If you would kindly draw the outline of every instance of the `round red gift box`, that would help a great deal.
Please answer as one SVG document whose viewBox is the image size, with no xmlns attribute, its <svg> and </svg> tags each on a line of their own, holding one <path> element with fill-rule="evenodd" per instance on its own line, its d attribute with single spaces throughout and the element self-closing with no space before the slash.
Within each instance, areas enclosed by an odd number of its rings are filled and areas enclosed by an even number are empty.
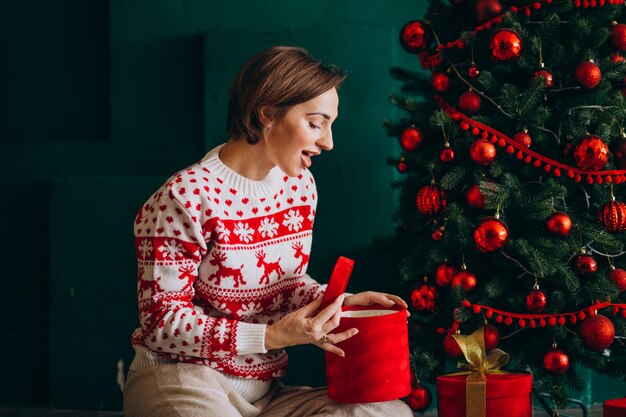
<svg viewBox="0 0 626 417">
<path fill-rule="evenodd" d="M 339 333 L 355 327 L 360 331 L 354 336 L 336 345 L 345 351 L 345 358 L 326 351 L 326 371 L 329 398 L 335 401 L 347 403 L 358 403 L 388 401 L 406 397 L 411 391 L 411 375 L 409 358 L 408 329 L 406 309 L 399 306 L 390 307 L 375 306 L 353 306 L 343 307 L 340 325 L 331 333 Z"/>
<path fill-rule="evenodd" d="M 486 374 L 486 417 L 532 417 L 532 403 L 531 399 L 532 385 L 532 375 L 528 373 L 507 373 L 503 374 Z M 467 375 L 444 375 L 436 377 L 436 387 L 438 399 L 438 417 L 464 417 L 466 413 L 466 385 Z"/>
</svg>

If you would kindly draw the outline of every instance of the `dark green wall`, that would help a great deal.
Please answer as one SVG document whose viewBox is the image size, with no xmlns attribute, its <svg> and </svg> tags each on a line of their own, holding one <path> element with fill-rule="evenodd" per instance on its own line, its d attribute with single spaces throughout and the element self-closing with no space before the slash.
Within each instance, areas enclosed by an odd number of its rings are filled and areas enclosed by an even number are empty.
<svg viewBox="0 0 626 417">
<path fill-rule="evenodd" d="M 314 162 L 320 201 L 310 273 L 324 282 L 337 255 L 351 256 L 358 261 L 349 290 L 388 288 L 380 255 L 364 251 L 377 237 L 390 233 L 394 200 L 389 185 L 395 173 L 384 161 L 398 150 L 381 128 L 382 119 L 394 115 L 386 97 L 395 88 L 387 73 L 392 65 L 417 66 L 416 59 L 402 52 L 397 43 L 397 31 L 406 21 L 424 14 L 424 1 L 344 0 L 295 1 L 119 0 L 80 1 L 7 0 L 0 3 L 0 210 L 4 233 L 0 253 L 3 269 L 0 294 L 0 357 L 4 358 L 0 388 L 0 404 L 33 404 L 69 408 L 120 409 L 121 396 L 116 377 L 120 358 L 126 368 L 132 356 L 129 333 L 136 326 L 135 275 L 132 241 L 132 222 L 136 209 L 169 174 L 198 160 L 207 150 L 226 139 L 223 124 L 225 91 L 235 70 L 251 52 L 271 44 L 299 44 L 352 73 L 340 92 L 340 117 L 335 124 L 335 151 Z M 289 383 L 323 384 L 323 356 L 315 348 L 293 348 Z"/>
</svg>

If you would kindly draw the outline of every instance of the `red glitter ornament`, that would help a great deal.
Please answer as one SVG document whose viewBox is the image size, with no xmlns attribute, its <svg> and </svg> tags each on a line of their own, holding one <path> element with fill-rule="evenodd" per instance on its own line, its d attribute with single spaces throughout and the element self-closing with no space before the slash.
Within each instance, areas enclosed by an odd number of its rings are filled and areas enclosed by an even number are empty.
<svg viewBox="0 0 626 417">
<path fill-rule="evenodd" d="M 439 265 L 436 270 L 435 275 L 435 280 L 437 284 L 442 287 L 445 286 L 450 285 L 454 277 L 457 272 L 456 268 L 444 262 Z"/>
<path fill-rule="evenodd" d="M 585 276 L 594 274 L 597 270 L 598 266 L 596 260 L 590 254 L 582 253 L 575 258 L 575 265 L 577 273 L 581 276 Z"/>
<path fill-rule="evenodd" d="M 434 285 L 430 285 L 425 278 L 423 283 L 415 287 L 410 293 L 411 306 L 418 315 L 425 316 L 434 314 L 437 308 L 438 290 Z"/>
<path fill-rule="evenodd" d="M 403 150 L 407 152 L 413 151 L 419 147 L 423 141 L 423 136 L 421 130 L 412 126 L 407 128 L 401 133 L 400 140 L 400 144 Z"/>
<path fill-rule="evenodd" d="M 467 188 L 465 192 L 465 197 L 467 204 L 471 207 L 475 209 L 479 209 L 481 210 L 485 208 L 485 202 L 484 197 L 481 193 L 478 184 L 470 184 Z"/>
<path fill-rule="evenodd" d="M 485 139 L 478 139 L 472 143 L 469 149 L 470 154 L 470 158 L 476 163 L 480 165 L 485 166 L 489 165 L 495 159 L 496 155 L 496 149 L 494 145 L 489 141 Z"/>
<path fill-rule="evenodd" d="M 418 411 L 418 412 L 426 410 L 430 405 L 432 401 L 432 395 L 429 389 L 422 385 L 418 385 L 405 399 L 406 402 L 413 411 Z"/>
<path fill-rule="evenodd" d="M 473 273 L 467 270 L 466 264 L 462 264 L 461 271 L 455 274 L 451 283 L 451 287 L 456 287 L 461 286 L 466 292 L 470 292 L 476 287 L 477 283 L 476 275 Z"/>
<path fill-rule="evenodd" d="M 534 313 L 538 313 L 543 311 L 547 304 L 547 300 L 545 295 L 539 288 L 538 284 L 535 284 L 532 291 L 526 296 L 526 306 L 528 310 Z"/>
<path fill-rule="evenodd" d="M 542 67 L 540 69 L 536 70 L 533 74 L 533 79 L 537 79 L 541 76 L 544 80 L 545 86 L 547 88 L 551 88 L 553 85 L 554 80 L 553 79 L 553 75 L 551 71 L 546 68 Z"/>
<path fill-rule="evenodd" d="M 474 230 L 473 234 L 473 238 L 476 248 L 483 252 L 494 252 L 502 248 L 506 243 L 508 239 L 508 229 L 505 223 L 499 219 L 496 214 L 496 217 L 488 217 L 481 220 Z"/>
<path fill-rule="evenodd" d="M 407 22 L 400 31 L 400 44 L 408 53 L 418 53 L 422 51 L 426 48 L 428 41 L 428 35 L 425 24 L 418 20 Z"/>
<path fill-rule="evenodd" d="M 421 214 L 428 216 L 434 216 L 441 213 L 445 210 L 447 203 L 445 196 L 444 190 L 437 186 L 433 181 L 431 184 L 423 187 L 419 190 L 416 199 L 416 205 Z"/>
<path fill-rule="evenodd" d="M 612 200 L 604 205 L 598 212 L 597 219 L 598 223 L 606 230 L 611 233 L 618 233 L 626 231 L 626 206 L 623 202 L 617 201 L 612 196 Z"/>
<path fill-rule="evenodd" d="M 601 352 L 611 346 L 615 336 L 615 329 L 613 324 L 610 319 L 600 314 L 595 314 L 583 320 L 580 326 L 579 334 L 582 339 L 583 345 L 588 349 Z"/>
<path fill-rule="evenodd" d="M 500 339 L 499 331 L 496 327 L 490 324 L 486 324 L 484 327 L 484 342 L 486 351 L 492 350 L 498 346 Z"/>
<path fill-rule="evenodd" d="M 464 93 L 459 97 L 458 104 L 459 109 L 464 112 L 471 114 L 477 113 L 480 109 L 481 105 L 481 99 L 479 95 L 473 91 L 469 91 Z"/>
<path fill-rule="evenodd" d="M 522 43 L 521 39 L 517 33 L 510 29 L 501 29 L 494 33 L 490 40 L 489 46 L 491 58 L 498 61 L 511 61 L 516 60 L 520 57 L 522 49 Z"/>
<path fill-rule="evenodd" d="M 626 50 L 626 24 L 614 22 L 613 21 L 610 33 L 610 40 L 612 45 L 617 49 L 621 51 Z"/>
<path fill-rule="evenodd" d="M 583 88 L 587 89 L 591 89 L 595 87 L 600 83 L 601 79 L 601 71 L 598 65 L 593 62 L 593 60 L 589 60 L 589 61 L 581 63 L 575 70 L 575 77 L 577 81 Z"/>
<path fill-rule="evenodd" d="M 544 355 L 543 360 L 544 368 L 548 371 L 555 374 L 560 375 L 564 373 L 569 367 L 569 357 L 563 352 L 557 348 L 556 342 L 553 341 L 552 350 L 548 352 Z"/>
<path fill-rule="evenodd" d="M 600 137 L 593 135 L 587 135 L 576 146 L 574 150 L 574 158 L 578 167 L 585 171 L 597 171 L 603 168 L 608 161 L 609 153 L 609 149 L 607 145 Z"/>
<path fill-rule="evenodd" d="M 548 231 L 552 234 L 560 237 L 564 237 L 568 235 L 571 229 L 572 225 L 571 219 L 567 213 L 560 211 L 556 211 L 549 216 L 546 220 L 546 227 Z"/>
<path fill-rule="evenodd" d="M 612 265 L 611 265 L 609 274 L 609 278 L 613 281 L 621 293 L 626 290 L 626 271 L 620 268 L 616 268 Z"/>
<path fill-rule="evenodd" d="M 448 143 L 446 143 L 446 147 L 441 151 L 440 156 L 440 160 L 443 162 L 449 162 L 453 161 L 455 156 L 454 151 L 450 148 Z"/>
<path fill-rule="evenodd" d="M 503 7 L 499 0 L 478 0 L 475 7 L 476 17 L 478 23 L 483 23 L 489 20 L 494 17 L 499 15 L 503 13 Z"/>
<path fill-rule="evenodd" d="M 450 84 L 450 80 L 448 76 L 444 73 L 440 72 L 435 72 L 432 77 L 432 83 L 434 90 L 440 93 L 445 93 L 448 89 Z"/>
<path fill-rule="evenodd" d="M 443 340 L 443 347 L 445 352 L 448 356 L 455 357 L 460 357 L 464 355 L 457 341 L 453 337 L 452 333 L 448 333 Z"/>
<path fill-rule="evenodd" d="M 528 134 L 528 130 L 527 129 L 523 129 L 523 131 L 519 132 L 517 132 L 512 139 L 526 147 L 530 147 L 532 142 L 531 136 Z"/>
</svg>

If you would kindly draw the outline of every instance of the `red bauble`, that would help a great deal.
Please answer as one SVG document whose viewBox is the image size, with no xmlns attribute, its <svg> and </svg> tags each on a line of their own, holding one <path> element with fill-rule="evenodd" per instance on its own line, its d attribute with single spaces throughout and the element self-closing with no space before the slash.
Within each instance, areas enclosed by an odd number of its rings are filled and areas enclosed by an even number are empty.
<svg viewBox="0 0 626 417">
<path fill-rule="evenodd" d="M 610 319 L 601 314 L 597 314 L 584 319 L 580 326 L 579 333 L 584 346 L 588 349 L 601 352 L 611 346 L 615 336 L 615 329 L 613 324 Z"/>
<path fill-rule="evenodd" d="M 428 36 L 425 24 L 418 20 L 407 22 L 400 31 L 400 44 L 408 53 L 418 53 L 422 51 L 426 48 L 428 41 Z"/>
<path fill-rule="evenodd" d="M 559 211 L 557 211 L 552 214 L 546 219 L 546 227 L 548 231 L 552 234 L 557 236 L 564 237 L 568 235 L 571 229 L 572 225 L 571 219 L 567 213 Z"/>
<path fill-rule="evenodd" d="M 412 126 L 407 128 L 401 133 L 400 140 L 400 144 L 403 149 L 408 152 L 413 151 L 418 148 L 421 144 L 423 140 L 423 136 L 421 130 Z"/>
<path fill-rule="evenodd" d="M 614 149 L 614 163 L 618 169 L 626 169 L 626 139 L 621 139 L 617 144 Z"/>
<path fill-rule="evenodd" d="M 432 240 L 437 241 L 441 241 L 443 237 L 443 230 L 439 229 L 433 232 L 431 236 Z"/>
<path fill-rule="evenodd" d="M 476 16 L 478 23 L 483 23 L 489 20 L 494 17 L 499 15 L 503 13 L 503 7 L 499 0 L 478 0 L 475 7 Z"/>
<path fill-rule="evenodd" d="M 600 137 L 593 135 L 589 135 L 584 137 L 574 150 L 574 158 L 578 167 L 585 171 L 597 171 L 603 168 L 608 161 L 609 153 L 609 149 L 607 145 Z"/>
<path fill-rule="evenodd" d="M 497 347 L 500 341 L 500 337 L 498 329 L 494 326 L 490 324 L 486 324 L 484 327 L 484 341 L 486 352 Z"/>
<path fill-rule="evenodd" d="M 617 201 L 613 199 L 613 200 L 607 203 L 598 211 L 597 220 L 600 225 L 604 227 L 604 229 L 611 233 L 618 233 L 626 231 L 626 206 L 623 202 Z"/>
<path fill-rule="evenodd" d="M 443 287 L 449 285 L 452 281 L 454 277 L 457 272 L 456 268 L 453 267 L 444 262 L 438 266 L 435 275 L 435 280 L 438 285 Z"/>
<path fill-rule="evenodd" d="M 508 237 L 508 229 L 505 223 L 496 217 L 489 217 L 481 220 L 474 230 L 473 235 L 475 245 L 481 252 L 493 252 L 499 250 L 506 244 Z"/>
<path fill-rule="evenodd" d="M 427 409 L 430 405 L 432 401 L 432 395 L 429 389 L 422 385 L 418 385 L 405 399 L 406 402 L 413 411 L 423 411 Z"/>
<path fill-rule="evenodd" d="M 619 63 L 624 61 L 624 57 L 622 57 L 619 53 L 615 53 L 611 55 L 610 62 L 613 63 Z"/>
<path fill-rule="evenodd" d="M 575 73 L 575 77 L 577 81 L 583 88 L 587 89 L 591 89 L 595 87 L 600 83 L 601 79 L 601 70 L 592 60 L 582 63 L 576 68 Z"/>
<path fill-rule="evenodd" d="M 461 286 L 466 292 L 470 292 L 475 288 L 477 284 L 477 280 L 475 274 L 471 272 L 466 270 L 463 264 L 462 270 L 455 274 L 451 283 L 451 286 L 454 287 Z"/>
<path fill-rule="evenodd" d="M 626 50 L 626 24 L 613 22 L 613 26 L 611 27 L 610 38 L 611 44 L 617 49 L 621 51 Z"/>
<path fill-rule="evenodd" d="M 598 267 L 595 259 L 591 255 L 587 254 L 579 254 L 575 259 L 575 265 L 577 273 L 582 276 L 592 275 L 596 272 Z"/>
<path fill-rule="evenodd" d="M 569 367 L 569 357 L 559 349 L 554 349 L 544 354 L 543 360 L 544 368 L 548 371 L 559 375 L 564 373 Z"/>
<path fill-rule="evenodd" d="M 412 289 L 410 296 L 411 306 L 418 315 L 431 315 L 435 313 L 437 308 L 438 291 L 436 287 L 425 282 Z"/>
<path fill-rule="evenodd" d="M 440 93 L 445 93 L 449 87 L 450 83 L 449 77 L 445 73 L 437 72 L 432 75 L 432 83 L 434 90 Z"/>
<path fill-rule="evenodd" d="M 441 151 L 440 156 L 440 160 L 443 162 L 450 162 L 454 160 L 455 154 L 454 156 L 454 152 L 450 147 L 446 147 Z"/>
<path fill-rule="evenodd" d="M 429 216 L 433 216 L 441 213 L 445 210 L 447 203 L 444 190 L 432 183 L 431 184 L 423 187 L 419 190 L 416 199 L 416 205 L 421 214 Z"/>
<path fill-rule="evenodd" d="M 615 284 L 619 290 L 621 292 L 626 290 L 626 271 L 620 268 L 616 268 L 611 265 L 611 269 L 609 273 L 609 277 Z"/>
<path fill-rule="evenodd" d="M 480 72 L 478 68 L 473 64 L 469 67 L 468 72 L 468 76 L 471 78 L 477 78 L 480 74 Z"/>
<path fill-rule="evenodd" d="M 471 207 L 477 209 L 481 209 L 481 210 L 485 208 L 485 203 L 484 196 L 480 193 L 479 184 L 472 184 L 467 187 L 465 192 L 465 196 L 467 204 Z"/>
<path fill-rule="evenodd" d="M 485 166 L 489 165 L 495 159 L 496 155 L 496 149 L 494 145 L 488 140 L 484 139 L 478 139 L 472 143 L 469 149 L 470 154 L 470 158 L 476 163 L 480 165 Z"/>
<path fill-rule="evenodd" d="M 530 147 L 532 142 L 531 136 L 529 135 L 527 130 L 525 128 L 523 131 L 519 132 L 514 135 L 513 140 L 514 140 L 519 143 L 526 147 Z"/>
<path fill-rule="evenodd" d="M 443 347 L 445 352 L 448 356 L 455 357 L 460 357 L 464 355 L 457 341 L 453 337 L 452 333 L 448 333 L 443 340 Z"/>
<path fill-rule="evenodd" d="M 517 59 L 520 57 L 522 49 L 522 44 L 521 39 L 517 33 L 509 29 L 501 29 L 494 33 L 490 40 L 489 46 L 491 58 L 498 61 L 512 61 Z"/>
<path fill-rule="evenodd" d="M 536 78 L 542 77 L 544 80 L 545 85 L 547 88 L 551 88 L 553 84 L 554 80 L 553 79 L 553 75 L 551 71 L 545 68 L 540 68 L 533 73 L 533 79 L 538 79 Z"/>
<path fill-rule="evenodd" d="M 464 112 L 472 114 L 476 113 L 480 110 L 481 104 L 481 100 L 480 96 L 476 93 L 472 91 L 464 92 L 459 98 L 458 103 L 458 108 Z"/>
<path fill-rule="evenodd" d="M 400 173 L 404 173 L 407 171 L 408 167 L 408 166 L 405 161 L 406 160 L 401 159 L 398 163 L 397 165 L 397 169 Z"/>
<path fill-rule="evenodd" d="M 539 313 L 543 311 L 546 307 L 547 301 L 545 294 L 536 286 L 526 297 L 526 306 L 528 310 L 534 313 Z"/>
</svg>

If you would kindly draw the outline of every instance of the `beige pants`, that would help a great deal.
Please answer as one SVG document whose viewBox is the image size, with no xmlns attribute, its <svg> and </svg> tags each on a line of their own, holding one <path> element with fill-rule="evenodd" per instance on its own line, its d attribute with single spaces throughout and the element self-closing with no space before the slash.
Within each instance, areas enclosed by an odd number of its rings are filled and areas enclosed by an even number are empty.
<svg viewBox="0 0 626 417">
<path fill-rule="evenodd" d="M 206 366 L 182 363 L 158 364 L 130 372 L 124 391 L 124 417 L 131 417 L 315 417 L 329 416 L 340 417 L 413 417 L 412 412 L 406 404 L 398 400 L 394 401 L 363 404 L 345 404 L 337 403 L 329 399 L 325 388 L 286 387 L 276 380 L 266 395 L 251 405 L 232 386 L 222 374 Z"/>
</svg>

